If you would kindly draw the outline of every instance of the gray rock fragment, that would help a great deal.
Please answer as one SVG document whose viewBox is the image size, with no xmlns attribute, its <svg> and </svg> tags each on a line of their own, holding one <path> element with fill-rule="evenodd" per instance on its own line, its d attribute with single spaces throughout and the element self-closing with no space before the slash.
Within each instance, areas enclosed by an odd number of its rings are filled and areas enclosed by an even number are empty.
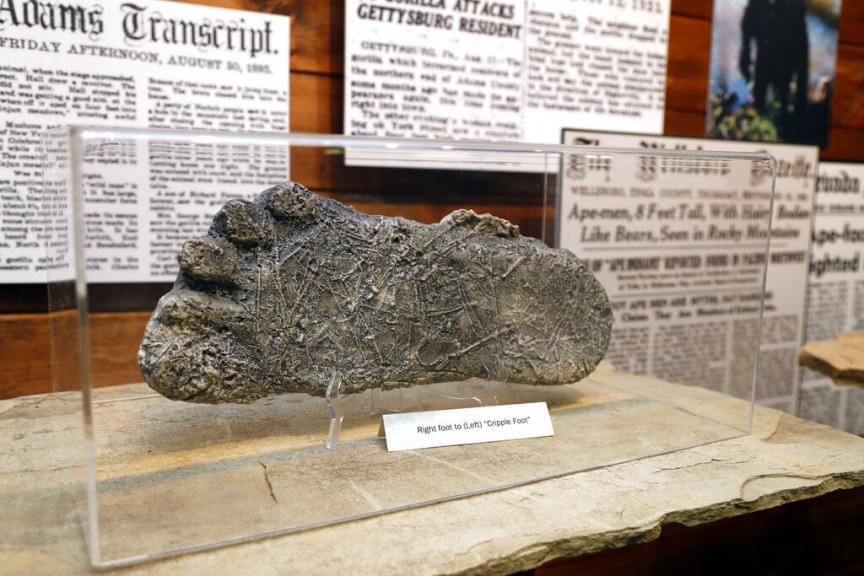
<svg viewBox="0 0 864 576">
<path fill-rule="evenodd" d="M 161 299 L 148 325 L 139 352 L 139 364 L 147 384 L 168 398 L 205 403 L 248 403 L 273 394 L 299 392 L 322 396 L 335 373 L 341 378 L 343 394 L 375 387 L 392 388 L 477 377 L 500 381 L 536 384 L 561 384 L 579 380 L 591 372 L 606 353 L 613 319 L 605 289 L 573 254 L 519 235 L 518 227 L 495 216 L 459 209 L 434 225 L 359 213 L 337 202 L 315 196 L 299 184 L 289 183 L 268 189 L 253 202 L 231 201 L 218 213 L 207 236 L 186 243 L 179 258 L 181 271 L 172 290 Z"/>
</svg>

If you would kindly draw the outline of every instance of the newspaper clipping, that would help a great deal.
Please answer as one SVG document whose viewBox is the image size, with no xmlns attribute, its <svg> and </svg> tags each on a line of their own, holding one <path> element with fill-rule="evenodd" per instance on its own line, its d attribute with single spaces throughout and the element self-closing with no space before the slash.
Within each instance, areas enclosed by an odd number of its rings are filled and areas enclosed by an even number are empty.
<svg viewBox="0 0 864 576">
<path fill-rule="evenodd" d="M 445 138 L 559 143 L 561 129 L 565 126 L 659 134 L 663 125 L 670 0 L 423 0 L 407 3 L 384 0 L 347 0 L 346 9 L 345 133 L 354 135 Z M 350 163 L 387 166 L 432 164 L 410 154 L 352 151 L 349 158 Z"/>
<path fill-rule="evenodd" d="M 0 279 L 0 283 L 45 283 L 45 222 L 42 173 L 42 131 L 64 125 L 230 130 L 288 131 L 289 21 L 287 17 L 158 1 L 136 2 L 104 2 L 4 0 L 0 4 Z M 250 195 L 268 183 L 288 177 L 288 157 L 262 147 L 195 146 L 126 140 L 102 156 L 91 159 L 83 171 L 89 282 L 143 282 L 172 280 L 176 275 L 176 253 L 186 239 L 204 233 L 213 214 L 228 198 Z"/>
<path fill-rule="evenodd" d="M 770 171 L 745 160 L 736 161 L 672 157 L 572 155 L 563 163 L 557 223 L 560 244 L 586 260 L 610 292 L 616 319 L 608 359 L 619 368 L 704 387 L 745 398 L 751 396 L 753 367 L 757 348 L 763 265 L 768 258 L 765 319 L 761 327 L 760 376 L 756 390 L 756 400 L 792 412 L 798 390 L 798 353 L 802 336 L 809 254 L 811 216 L 818 152 L 816 147 L 719 142 L 708 140 L 614 134 L 566 130 L 563 139 L 568 144 L 675 150 L 769 151 L 777 160 L 776 192 L 769 252 L 766 256 L 770 210 Z"/>
<path fill-rule="evenodd" d="M 810 277 L 805 336 L 807 341 L 833 339 L 843 332 L 864 330 L 864 272 L 861 261 L 864 248 L 864 164 L 822 163 L 819 168 L 815 203 L 810 266 Z M 802 385 L 799 400 L 799 415 L 864 436 L 864 389 L 836 386 L 830 379 L 806 368 L 802 370 Z"/>
</svg>

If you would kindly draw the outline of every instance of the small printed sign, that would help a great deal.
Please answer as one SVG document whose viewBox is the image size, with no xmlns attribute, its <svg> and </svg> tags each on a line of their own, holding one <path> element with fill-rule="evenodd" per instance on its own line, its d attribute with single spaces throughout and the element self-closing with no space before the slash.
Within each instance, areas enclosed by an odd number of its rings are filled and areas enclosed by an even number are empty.
<svg viewBox="0 0 864 576">
<path fill-rule="evenodd" d="M 549 436 L 555 435 L 546 402 L 530 403 L 395 414 L 383 415 L 383 425 L 388 452 L 446 446 L 470 444 Z"/>
</svg>

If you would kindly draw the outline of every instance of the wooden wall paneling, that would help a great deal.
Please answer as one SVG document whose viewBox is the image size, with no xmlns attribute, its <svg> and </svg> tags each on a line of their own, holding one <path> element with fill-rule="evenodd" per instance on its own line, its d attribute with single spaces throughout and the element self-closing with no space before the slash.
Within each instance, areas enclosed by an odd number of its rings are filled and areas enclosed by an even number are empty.
<svg viewBox="0 0 864 576">
<path fill-rule="evenodd" d="M 820 152 L 820 159 L 823 161 L 836 161 L 859 162 L 864 161 L 864 128 L 832 127 L 829 145 Z"/>
<path fill-rule="evenodd" d="M 839 28 L 839 34 L 840 42 L 859 45 L 864 45 L 864 3 L 860 0 L 842 0 Z"/>
<path fill-rule="evenodd" d="M 707 21 L 673 15 L 670 20 L 670 33 L 667 66 L 666 111 L 675 110 L 700 111 L 704 114 L 707 104 L 709 65 L 711 37 L 711 23 Z"/>
<path fill-rule="evenodd" d="M 4 368 L 0 376 L 0 398 L 62 390 L 78 389 L 79 365 L 79 351 L 77 334 L 78 318 L 76 309 L 49 314 L 13 314 L 0 316 L 0 360 Z"/>
<path fill-rule="evenodd" d="M 4 368 L 0 375 L 0 398 L 62 390 L 79 390 L 78 321 L 77 309 L 57 313 L 0 315 L 0 360 Z M 104 386 L 142 381 L 137 364 L 137 352 L 150 312 L 94 314 L 90 315 L 92 385 Z"/>
<path fill-rule="evenodd" d="M 672 0 L 671 5 L 671 12 L 673 15 L 686 16 L 706 20 L 710 20 L 713 12 L 713 0 Z"/>
<path fill-rule="evenodd" d="M 681 110 L 667 109 L 664 120 L 664 135 L 694 137 L 700 137 L 704 136 L 705 126 L 705 112 Z"/>
<path fill-rule="evenodd" d="M 94 386 L 103 386 L 141 382 L 142 378 L 137 363 L 138 348 L 143 336 L 146 324 L 150 316 L 150 312 L 133 312 L 129 313 L 104 313 L 91 315 L 91 351 L 92 381 Z"/>
<path fill-rule="evenodd" d="M 342 126 L 342 89 L 343 81 L 341 77 L 330 75 L 323 75 L 298 72 L 292 72 L 291 79 L 291 130 L 298 132 L 329 133 L 338 133 Z"/>
<path fill-rule="evenodd" d="M 342 129 L 342 78 L 329 75 L 302 73 L 291 73 L 291 129 L 297 132 L 324 133 L 340 133 Z M 319 190 L 333 188 L 335 179 L 334 172 L 338 170 L 342 161 L 340 157 L 335 157 L 316 149 L 295 147 L 291 151 L 291 177 L 313 190 Z"/>
<path fill-rule="evenodd" d="M 52 370 L 48 320 L 48 314 L 12 314 L 0 316 L 0 361 L 4 369 L 0 373 L 0 398 L 7 398 L 20 395 L 47 392 L 51 390 Z"/>
<path fill-rule="evenodd" d="M 55 391 L 80 389 L 80 361 L 79 314 L 76 308 L 46 314 L 48 329 L 48 354 L 45 359 L 50 359 L 51 367 L 51 381 L 47 383 L 47 389 Z M 32 319 L 39 323 L 38 318 Z"/>
<path fill-rule="evenodd" d="M 832 102 L 832 126 L 855 127 L 859 128 L 864 127 L 864 45 L 840 44 L 838 52 L 837 68 L 835 80 L 835 90 Z M 862 23 L 861 34 L 864 35 L 864 23 Z"/>
<path fill-rule="evenodd" d="M 296 71 L 329 74 L 341 74 L 344 68 L 344 0 L 318 0 L 310 1 L 258 0 L 268 11 L 292 15 L 291 62 L 291 70 Z"/>
</svg>

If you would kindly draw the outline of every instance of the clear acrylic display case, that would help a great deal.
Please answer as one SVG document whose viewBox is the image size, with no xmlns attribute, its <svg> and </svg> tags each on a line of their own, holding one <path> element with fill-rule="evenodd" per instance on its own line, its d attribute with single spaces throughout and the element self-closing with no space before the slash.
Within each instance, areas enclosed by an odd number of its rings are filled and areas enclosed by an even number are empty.
<svg viewBox="0 0 864 576">
<path fill-rule="evenodd" d="M 774 162 L 769 155 L 349 137 L 336 135 L 230 133 L 72 127 L 44 135 L 44 190 L 38 201 L 46 217 L 40 229 L 50 306 L 54 390 L 80 395 L 84 436 L 81 520 L 93 566 L 114 567 L 333 524 L 479 494 L 671 452 L 748 433 L 752 417 L 774 182 Z M 290 177 L 292 181 L 368 213 L 434 222 L 457 207 L 492 213 L 518 224 L 523 234 L 575 249 L 608 288 L 616 318 L 608 359 L 588 378 L 568 385 L 540 386 L 472 380 L 352 394 L 340 393 L 336 374 L 325 398 L 289 393 L 247 405 L 187 403 L 169 400 L 147 387 L 136 367 L 137 346 L 149 314 L 176 274 L 176 255 L 185 238 L 203 232 L 216 209 L 229 198 L 245 197 Z M 515 403 L 545 400 L 552 414 L 554 437 L 390 453 L 378 433 L 382 413 Z M 714 323 L 727 322 L 723 354 L 714 350 L 703 363 L 723 385 L 710 384 L 692 365 L 677 376 L 669 363 L 688 361 L 665 350 L 663 369 L 642 360 L 658 353 L 659 343 L 704 322 L 700 310 Z M 705 202 L 706 210 L 678 220 L 678 231 L 731 223 L 746 210 L 753 237 L 745 247 L 729 242 L 663 244 L 659 223 L 643 215 L 665 209 L 673 228 L 681 206 L 682 174 L 690 178 L 689 209 Z M 633 248 L 592 249 L 593 226 L 634 237 Z M 669 186 L 648 199 L 639 183 L 646 172 Z M 694 175 L 711 173 L 711 191 L 692 184 Z M 691 317 L 669 323 L 677 303 Z M 600 187 L 584 188 L 593 173 Z M 597 190 L 614 191 L 596 203 Z M 717 391 L 737 391 L 741 401 Z"/>
</svg>

